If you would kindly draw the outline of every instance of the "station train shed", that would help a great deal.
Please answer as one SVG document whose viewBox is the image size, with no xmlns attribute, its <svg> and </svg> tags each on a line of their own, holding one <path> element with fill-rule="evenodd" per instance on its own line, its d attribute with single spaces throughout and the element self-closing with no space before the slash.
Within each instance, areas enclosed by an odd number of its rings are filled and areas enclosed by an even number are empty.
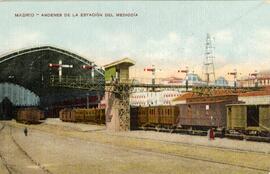
<svg viewBox="0 0 270 174">
<path fill-rule="evenodd" d="M 46 116 L 53 117 L 57 117 L 58 111 L 64 107 L 84 107 L 97 106 L 104 94 L 104 87 L 100 86 L 101 90 L 92 91 L 80 89 L 62 88 L 50 85 L 52 76 L 57 76 L 59 81 L 66 76 L 80 78 L 89 81 L 90 83 L 97 80 L 104 81 L 104 71 L 100 68 L 92 61 L 69 51 L 50 46 L 42 46 L 20 50 L 0 56 L 0 104 L 5 98 L 10 100 L 14 106 L 20 107 L 31 106 L 37 106 L 45 111 Z"/>
</svg>

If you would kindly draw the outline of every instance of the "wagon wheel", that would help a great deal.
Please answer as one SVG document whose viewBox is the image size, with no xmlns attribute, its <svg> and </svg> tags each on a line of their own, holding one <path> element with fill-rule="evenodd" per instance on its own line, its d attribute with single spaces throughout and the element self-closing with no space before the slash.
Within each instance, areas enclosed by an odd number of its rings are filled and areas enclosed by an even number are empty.
<svg viewBox="0 0 270 174">
<path fill-rule="evenodd" d="M 142 129 L 145 130 L 147 130 L 147 127 L 148 123 L 146 123 L 142 125 Z"/>
<path fill-rule="evenodd" d="M 170 128 L 170 133 L 173 133 L 174 132 L 174 128 L 172 128 L 171 130 Z"/>
<path fill-rule="evenodd" d="M 157 132 L 160 132 L 160 126 L 158 125 L 154 128 L 156 128 Z"/>
</svg>

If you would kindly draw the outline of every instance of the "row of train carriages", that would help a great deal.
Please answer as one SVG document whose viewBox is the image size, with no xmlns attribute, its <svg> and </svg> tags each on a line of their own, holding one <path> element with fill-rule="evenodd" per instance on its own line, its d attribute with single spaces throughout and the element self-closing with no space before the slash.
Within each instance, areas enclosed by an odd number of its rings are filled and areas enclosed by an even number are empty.
<svg viewBox="0 0 270 174">
<path fill-rule="evenodd" d="M 0 104 L 0 120 L 9 120 L 14 119 L 18 122 L 26 124 L 37 124 L 42 122 L 40 121 L 45 119 L 45 114 L 43 110 L 37 107 L 31 106 L 25 107 L 27 106 L 20 106 L 22 107 L 14 106 L 12 103 L 8 98 L 4 98 Z M 60 120 L 68 122 L 81 122 L 90 123 L 101 124 L 105 124 L 105 109 L 97 108 L 92 108 L 88 109 L 84 108 L 64 108 L 59 111 L 59 116 Z"/>
<path fill-rule="evenodd" d="M 61 110 L 60 109 L 59 116 L 60 120 L 67 122 L 79 122 L 90 123 L 101 124 L 105 124 L 105 109 L 97 108 L 83 109 L 85 108 L 66 108 Z"/>
<path fill-rule="evenodd" d="M 9 120 L 14 119 L 18 122 L 29 124 L 35 124 L 40 123 L 40 120 L 45 119 L 43 111 L 41 110 L 37 107 L 30 106 L 28 107 L 21 107 L 13 105 L 13 104 L 6 96 L 0 103 L 0 120 Z"/>
<path fill-rule="evenodd" d="M 45 119 L 43 111 L 36 107 L 22 107 L 14 106 L 11 101 L 7 98 L 4 98 L 0 104 L 0 119 L 3 120 L 10 120 L 14 118 L 18 122 L 30 124 L 35 124 L 40 123 L 40 120 Z"/>
<path fill-rule="evenodd" d="M 217 134 L 241 134 L 266 136 L 270 136 L 270 104 L 255 105 L 245 104 L 244 102 L 238 101 L 238 95 L 233 95 L 219 96 L 211 96 L 187 98 L 185 103 L 168 106 L 131 107 L 131 128 L 134 129 L 138 128 L 173 131 L 183 131 L 195 133 L 197 132 L 205 134 L 210 128 L 214 128 Z"/>
</svg>

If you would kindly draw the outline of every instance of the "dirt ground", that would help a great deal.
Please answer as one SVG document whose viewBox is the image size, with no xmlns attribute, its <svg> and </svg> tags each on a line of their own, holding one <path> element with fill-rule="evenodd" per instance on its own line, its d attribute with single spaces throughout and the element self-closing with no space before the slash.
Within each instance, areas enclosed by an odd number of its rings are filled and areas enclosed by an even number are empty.
<svg viewBox="0 0 270 174">
<path fill-rule="evenodd" d="M 213 141 L 209 141 L 206 137 L 202 137 L 174 134 L 146 131 L 138 131 L 114 133 L 106 131 L 104 126 L 82 124 L 66 123 L 61 122 L 57 119 L 50 119 L 39 125 L 25 125 L 17 123 L 13 121 L 7 122 L 0 122 L 0 128 L 4 125 L 3 129 L 0 129 L 0 173 L 22 173 L 30 174 L 38 173 L 61 174 L 107 173 L 118 174 L 148 173 L 151 174 L 170 173 L 174 174 L 183 173 L 248 173 L 263 173 L 267 174 L 270 170 L 270 144 L 223 139 L 217 139 Z M 28 127 L 29 133 L 28 137 L 24 136 L 23 131 L 24 127 Z"/>
</svg>

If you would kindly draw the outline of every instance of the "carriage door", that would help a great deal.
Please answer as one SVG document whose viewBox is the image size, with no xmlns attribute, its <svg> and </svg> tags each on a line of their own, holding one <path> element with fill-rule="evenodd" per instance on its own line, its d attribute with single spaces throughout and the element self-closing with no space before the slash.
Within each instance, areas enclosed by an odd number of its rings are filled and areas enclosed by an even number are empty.
<svg viewBox="0 0 270 174">
<path fill-rule="evenodd" d="M 259 125 L 259 107 L 255 105 L 251 106 L 247 106 L 247 127 L 258 127 Z"/>
</svg>

